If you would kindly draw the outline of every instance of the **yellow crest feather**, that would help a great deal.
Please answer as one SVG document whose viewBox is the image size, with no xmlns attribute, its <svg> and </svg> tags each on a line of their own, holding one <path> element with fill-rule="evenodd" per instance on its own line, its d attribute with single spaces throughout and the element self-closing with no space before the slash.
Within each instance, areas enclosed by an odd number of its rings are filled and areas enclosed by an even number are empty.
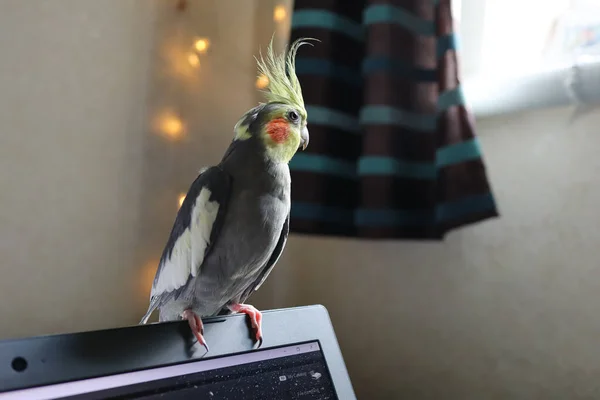
<svg viewBox="0 0 600 400">
<path fill-rule="evenodd" d="M 266 60 L 260 53 L 260 59 L 257 58 L 258 69 L 259 73 L 267 77 L 268 83 L 267 87 L 268 91 L 263 91 L 268 102 L 271 103 L 275 102 L 293 105 L 298 108 L 300 112 L 306 116 L 306 112 L 300 84 L 295 71 L 295 59 L 299 47 L 305 44 L 310 44 L 308 40 L 319 40 L 310 38 L 301 38 L 296 40 L 290 47 L 287 53 L 275 55 L 273 48 L 273 38 L 272 38 L 267 50 Z"/>
</svg>

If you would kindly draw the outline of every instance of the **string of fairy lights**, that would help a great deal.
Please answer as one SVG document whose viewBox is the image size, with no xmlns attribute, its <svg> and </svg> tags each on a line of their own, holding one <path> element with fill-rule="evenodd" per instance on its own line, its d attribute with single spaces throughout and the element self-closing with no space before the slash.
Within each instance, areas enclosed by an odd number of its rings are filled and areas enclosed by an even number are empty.
<svg viewBox="0 0 600 400">
<path fill-rule="evenodd" d="M 158 127 L 160 132 L 166 139 L 173 140 L 178 140 L 184 135 L 186 123 L 177 111 L 172 109 L 170 112 L 166 112 L 159 116 Z M 188 65 L 194 69 L 199 70 L 202 64 L 203 58 L 207 56 L 212 45 L 210 38 L 206 37 L 195 37 L 190 39 L 190 50 L 184 56 Z M 276 4 L 273 9 L 273 21 L 279 25 L 287 21 L 289 13 L 287 4 Z M 257 77 L 255 83 L 256 89 L 265 89 L 269 83 L 268 78 L 263 75 Z M 189 0 L 178 0 L 176 8 L 181 11 L 186 10 L 189 5 Z M 177 201 L 178 206 L 180 208 L 185 198 L 185 193 L 179 193 Z"/>
</svg>

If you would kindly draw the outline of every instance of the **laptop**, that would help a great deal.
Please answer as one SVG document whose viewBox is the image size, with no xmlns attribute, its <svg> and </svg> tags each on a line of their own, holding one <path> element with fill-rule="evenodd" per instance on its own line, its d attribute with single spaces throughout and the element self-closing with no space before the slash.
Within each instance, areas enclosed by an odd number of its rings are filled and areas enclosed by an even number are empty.
<svg viewBox="0 0 600 400">
<path fill-rule="evenodd" d="M 263 311 L 263 344 L 259 349 L 250 336 L 249 323 L 245 315 L 218 316 L 204 319 L 205 337 L 210 347 L 209 353 L 196 342 L 186 321 L 169 322 L 105 330 L 0 341 L 0 400 L 25 399 L 201 399 L 220 400 L 251 399 L 285 400 L 290 399 L 351 400 L 356 398 L 327 310 L 322 305 Z"/>
</svg>

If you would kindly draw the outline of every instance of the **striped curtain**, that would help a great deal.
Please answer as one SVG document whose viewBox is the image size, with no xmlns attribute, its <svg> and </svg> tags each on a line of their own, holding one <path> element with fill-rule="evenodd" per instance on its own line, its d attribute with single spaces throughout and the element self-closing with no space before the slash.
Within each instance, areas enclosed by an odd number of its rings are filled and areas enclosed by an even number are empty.
<svg viewBox="0 0 600 400">
<path fill-rule="evenodd" d="M 351 237 L 441 240 L 448 231 L 498 216 L 471 117 L 465 107 L 459 79 L 450 0 L 295 0 L 291 38 L 312 37 L 321 40 L 313 46 L 303 46 L 298 54 L 296 68 L 302 87 L 309 119 L 310 147 L 296 155 L 290 164 L 293 182 L 291 231 L 297 233 Z"/>
</svg>

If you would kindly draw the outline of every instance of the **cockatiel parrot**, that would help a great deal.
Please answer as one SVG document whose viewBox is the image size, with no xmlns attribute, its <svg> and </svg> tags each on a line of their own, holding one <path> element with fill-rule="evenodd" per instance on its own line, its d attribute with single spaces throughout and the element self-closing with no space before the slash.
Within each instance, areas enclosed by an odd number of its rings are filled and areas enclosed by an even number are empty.
<svg viewBox="0 0 600 400">
<path fill-rule="evenodd" d="M 291 45 L 287 54 L 274 55 L 272 40 L 268 48 L 266 60 L 261 56 L 257 60 L 259 73 L 267 77 L 268 85 L 265 95 L 267 101 L 246 112 L 234 127 L 234 138 L 219 164 L 202 170 L 191 186 L 179 210 L 158 267 L 151 291 L 149 308 L 139 324 L 145 324 L 153 311 L 159 309 L 159 322 L 186 319 L 199 343 L 209 350 L 203 335 L 202 317 L 233 313 L 244 313 L 249 316 L 257 342 L 262 343 L 261 313 L 253 306 L 245 303 L 249 296 L 262 285 L 278 260 L 286 244 L 289 231 L 291 180 L 288 164 L 299 148 L 305 149 L 309 142 L 306 111 L 300 84 L 295 72 L 295 59 L 298 48 L 309 39 L 299 39 Z"/>
</svg>

